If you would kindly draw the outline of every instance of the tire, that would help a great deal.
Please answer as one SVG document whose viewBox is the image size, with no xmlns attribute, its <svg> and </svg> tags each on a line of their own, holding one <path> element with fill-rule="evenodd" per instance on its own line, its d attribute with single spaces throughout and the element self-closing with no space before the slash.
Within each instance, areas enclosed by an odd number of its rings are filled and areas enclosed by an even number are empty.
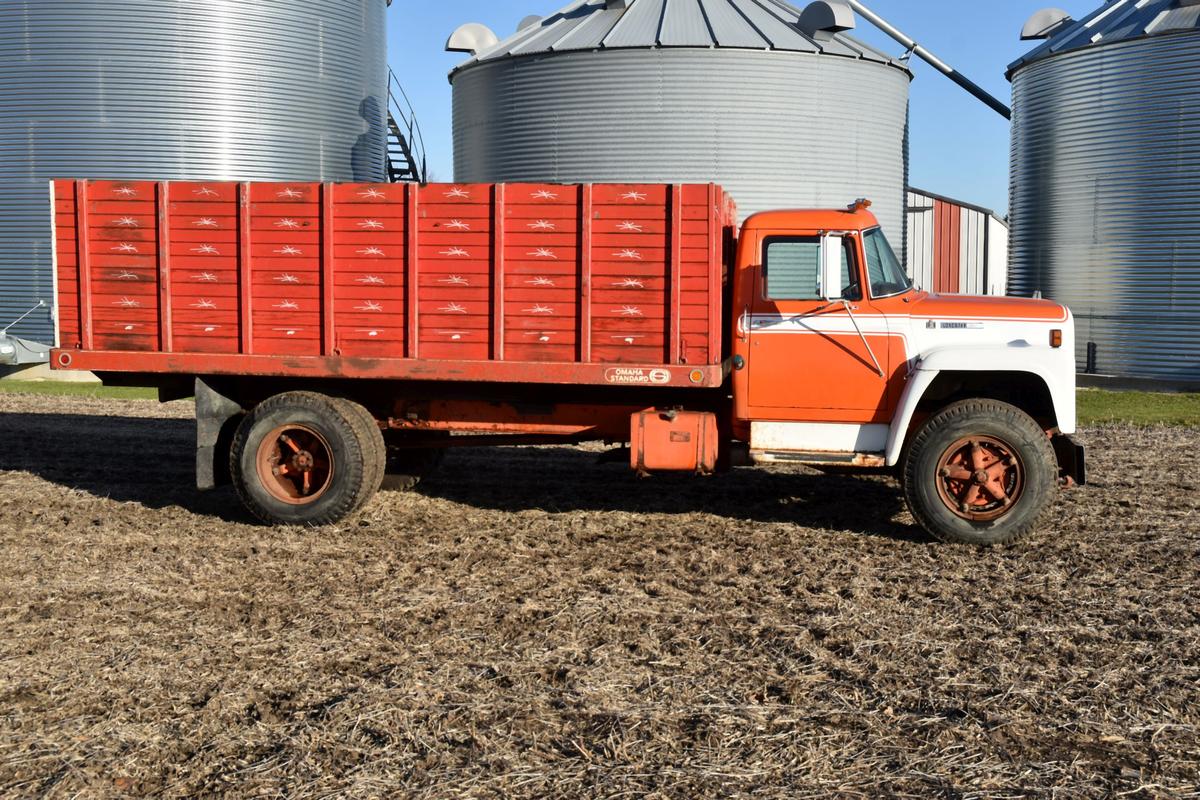
<svg viewBox="0 0 1200 800">
<path fill-rule="evenodd" d="M 230 453 L 230 471 L 236 489 L 245 507 L 260 520 L 272 524 L 320 526 L 335 523 L 360 510 L 378 490 L 384 468 L 384 451 L 381 433 L 367 411 L 353 402 L 310 392 L 289 392 L 266 399 L 245 416 L 235 434 Z"/>
<path fill-rule="evenodd" d="M 1012 405 L 994 400 L 975 399 L 957 402 L 939 411 L 924 423 L 913 438 L 904 461 L 902 484 L 908 507 L 920 525 L 939 540 L 951 543 L 988 546 L 1012 543 L 1036 528 L 1058 493 L 1058 465 L 1049 437 L 1031 417 Z"/>
<path fill-rule="evenodd" d="M 363 505 L 380 489 L 385 475 L 387 456 L 387 450 L 382 432 L 374 416 L 363 406 L 351 400 L 343 398 L 333 399 L 347 415 L 351 415 L 357 425 L 362 441 L 369 446 L 367 461 L 369 473 L 366 477 L 370 492 Z"/>
<path fill-rule="evenodd" d="M 382 487 L 383 491 L 411 491 L 438 468 L 444 459 L 446 449 L 437 447 L 419 448 L 397 446 L 388 448 L 386 471 Z M 448 434 L 440 436 L 435 433 L 429 433 L 427 439 L 448 438 Z M 392 439 L 394 444 L 398 439 Z"/>
</svg>

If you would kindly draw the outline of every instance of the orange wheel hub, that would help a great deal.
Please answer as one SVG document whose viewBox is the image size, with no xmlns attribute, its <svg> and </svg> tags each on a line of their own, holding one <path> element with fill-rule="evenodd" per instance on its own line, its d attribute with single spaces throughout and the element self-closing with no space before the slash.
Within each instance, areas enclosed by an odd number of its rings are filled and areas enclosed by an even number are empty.
<svg viewBox="0 0 1200 800">
<path fill-rule="evenodd" d="M 985 522 L 1001 518 L 1017 503 L 1025 487 L 1025 469 L 1014 448 L 996 437 L 974 436 L 958 440 L 945 450 L 938 463 L 937 484 L 940 498 L 951 511 L 961 518 L 975 522 Z"/>
<path fill-rule="evenodd" d="M 263 440 L 256 453 L 256 465 L 261 484 L 275 498 L 289 504 L 302 505 L 313 502 L 327 490 L 333 476 L 333 464 L 331 449 L 325 439 L 313 429 L 299 424 L 288 424 L 274 429 Z"/>
</svg>

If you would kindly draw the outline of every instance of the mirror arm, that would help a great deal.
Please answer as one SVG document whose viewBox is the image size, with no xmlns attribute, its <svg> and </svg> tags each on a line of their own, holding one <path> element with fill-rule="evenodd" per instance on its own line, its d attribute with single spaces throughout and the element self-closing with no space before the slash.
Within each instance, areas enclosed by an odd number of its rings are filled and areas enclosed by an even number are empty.
<svg viewBox="0 0 1200 800">
<path fill-rule="evenodd" d="M 849 300 L 843 298 L 841 301 L 846 310 L 847 314 L 851 320 L 873 363 L 876 370 L 881 378 L 885 378 L 886 375 L 861 329 L 854 314 Z"/>
</svg>

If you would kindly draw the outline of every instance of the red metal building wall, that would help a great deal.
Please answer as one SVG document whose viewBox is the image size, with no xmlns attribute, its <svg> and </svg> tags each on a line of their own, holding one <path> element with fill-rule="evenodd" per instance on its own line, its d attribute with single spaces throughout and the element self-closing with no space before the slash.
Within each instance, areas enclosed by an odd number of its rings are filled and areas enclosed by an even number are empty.
<svg viewBox="0 0 1200 800">
<path fill-rule="evenodd" d="M 962 207 L 939 200 L 934 200 L 934 240 L 935 244 L 934 261 L 934 283 L 932 290 L 939 293 L 959 293 L 962 244 L 961 239 Z"/>
</svg>

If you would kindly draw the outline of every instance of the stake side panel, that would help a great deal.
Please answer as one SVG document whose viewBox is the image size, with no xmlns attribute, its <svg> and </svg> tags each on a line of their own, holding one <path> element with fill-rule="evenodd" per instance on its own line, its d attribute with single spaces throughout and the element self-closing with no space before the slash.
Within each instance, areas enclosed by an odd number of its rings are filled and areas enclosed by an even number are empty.
<svg viewBox="0 0 1200 800">
<path fill-rule="evenodd" d="M 409 376 L 491 381 L 489 365 L 510 364 L 516 369 L 494 369 L 495 380 L 624 384 L 711 385 L 720 378 L 722 289 L 726 272 L 721 241 L 728 231 L 730 202 L 719 187 L 707 185 L 363 184 L 100 181 L 55 182 L 60 321 L 72 368 L 84 368 L 79 359 L 109 371 L 272 374 L 348 374 Z M 137 353 L 171 355 L 149 361 L 127 355 Z"/>
</svg>

